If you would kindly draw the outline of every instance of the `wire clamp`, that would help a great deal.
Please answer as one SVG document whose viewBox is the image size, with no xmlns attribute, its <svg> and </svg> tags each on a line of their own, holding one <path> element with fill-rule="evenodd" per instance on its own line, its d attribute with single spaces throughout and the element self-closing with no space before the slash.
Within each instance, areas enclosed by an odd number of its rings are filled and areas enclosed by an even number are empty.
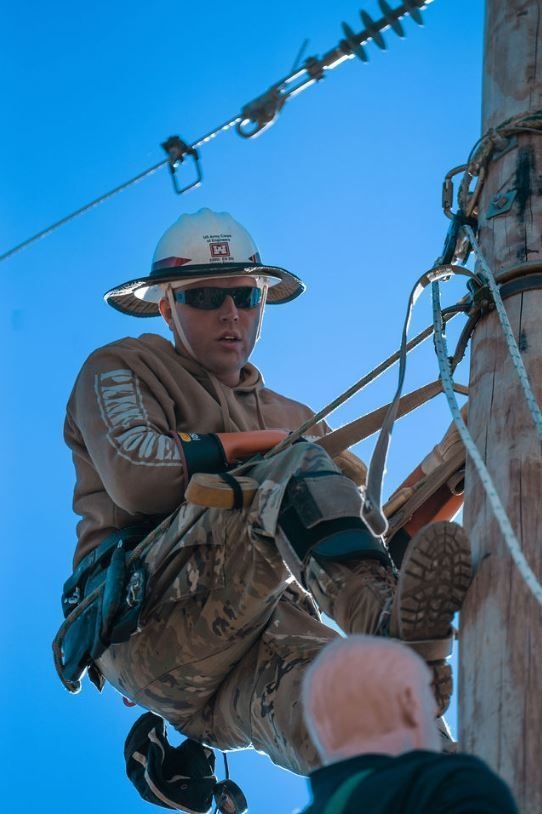
<svg viewBox="0 0 542 814">
<path fill-rule="evenodd" d="M 308 75 L 314 80 L 317 81 L 324 79 L 325 73 L 323 65 L 321 60 L 313 56 L 309 56 L 305 61 L 303 66 Z"/>
<path fill-rule="evenodd" d="M 168 164 L 175 192 L 179 195 L 199 186 L 202 180 L 202 173 L 199 160 L 199 155 L 197 149 L 186 143 L 178 136 L 172 136 L 160 145 L 168 155 L 169 159 Z M 196 172 L 196 179 L 182 188 L 179 187 L 177 179 L 177 170 L 183 162 L 186 156 L 190 156 L 193 160 Z"/>
<path fill-rule="evenodd" d="M 241 111 L 241 120 L 236 123 L 236 132 L 241 136 L 248 139 L 261 134 L 274 123 L 286 101 L 286 97 L 281 90 L 281 84 L 271 86 L 263 95 L 253 100 L 244 106 Z M 252 129 L 246 129 L 251 122 L 254 125 Z"/>
</svg>

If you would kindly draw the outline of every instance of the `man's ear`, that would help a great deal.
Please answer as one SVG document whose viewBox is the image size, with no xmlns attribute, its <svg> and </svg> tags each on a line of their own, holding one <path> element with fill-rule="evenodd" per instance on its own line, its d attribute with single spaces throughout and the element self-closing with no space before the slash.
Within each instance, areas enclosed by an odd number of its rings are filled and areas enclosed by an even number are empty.
<svg viewBox="0 0 542 814">
<path fill-rule="evenodd" d="M 173 330 L 173 324 L 171 308 L 167 298 L 162 298 L 159 303 L 159 308 L 161 315 L 167 324 L 170 330 Z"/>
<path fill-rule="evenodd" d="M 401 690 L 399 699 L 400 703 L 401 715 L 404 724 L 408 727 L 414 729 L 419 725 L 420 719 L 420 703 L 418 697 L 413 691 L 411 687 L 407 685 Z"/>
</svg>

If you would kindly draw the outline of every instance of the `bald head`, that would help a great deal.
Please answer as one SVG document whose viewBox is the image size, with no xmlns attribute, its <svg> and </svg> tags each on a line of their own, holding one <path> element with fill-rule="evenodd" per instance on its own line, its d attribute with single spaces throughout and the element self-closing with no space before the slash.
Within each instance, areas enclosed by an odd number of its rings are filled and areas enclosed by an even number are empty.
<svg viewBox="0 0 542 814">
<path fill-rule="evenodd" d="M 438 730 L 435 723 L 436 707 L 431 688 L 431 674 L 423 660 L 411 650 L 397 641 L 376 637 L 354 635 L 346 638 L 336 639 L 324 648 L 308 670 L 303 684 L 303 706 L 306 724 L 325 764 L 362 753 L 381 753 L 396 755 L 414 749 L 440 750 Z"/>
</svg>

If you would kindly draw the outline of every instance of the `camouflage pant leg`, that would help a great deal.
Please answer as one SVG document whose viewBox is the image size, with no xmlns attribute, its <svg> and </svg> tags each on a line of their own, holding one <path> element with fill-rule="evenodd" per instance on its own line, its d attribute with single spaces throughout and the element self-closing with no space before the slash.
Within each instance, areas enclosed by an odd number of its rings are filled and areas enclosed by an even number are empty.
<svg viewBox="0 0 542 814">
<path fill-rule="evenodd" d="M 394 569 L 385 567 L 378 561 L 373 559 L 350 560 L 343 563 L 327 562 L 310 559 L 305 574 L 305 582 L 316 601 L 319 609 L 335 621 L 345 633 L 363 633 L 371 635 L 387 635 L 390 614 L 397 583 L 397 578 Z"/>
<path fill-rule="evenodd" d="M 141 705 L 158 713 L 187 734 L 197 737 L 202 727 L 198 719 L 202 711 L 224 680 L 260 637 L 285 590 L 288 572 L 272 540 L 256 532 L 247 522 L 246 513 L 212 510 L 204 513 L 191 528 L 178 539 L 175 534 L 198 514 L 193 506 L 184 506 L 173 519 L 172 525 L 155 544 L 147 560 L 150 576 L 152 606 L 145 614 L 144 624 L 127 642 L 111 645 L 99 660 L 98 664 L 106 679 L 121 692 Z M 156 585 L 166 585 L 165 574 L 171 582 L 156 602 Z M 195 730 L 190 727 L 192 719 L 196 719 Z M 239 746 L 249 745 L 247 738 Z"/>
<path fill-rule="evenodd" d="M 155 711 L 189 734 L 191 720 L 199 715 L 223 681 L 263 633 L 291 577 L 275 542 L 277 519 L 285 487 L 291 474 L 314 464 L 303 445 L 297 445 L 271 461 L 260 462 L 250 473 L 261 481 L 261 486 L 249 509 L 243 512 L 212 509 L 205 511 L 191 504 L 183 504 L 173 516 L 167 528 L 155 539 L 145 559 L 149 574 L 149 604 L 144 614 L 144 624 L 127 642 L 111 645 L 99 660 L 99 666 L 106 679 L 122 693 L 148 708 Z M 245 745 L 251 741 L 244 738 L 238 745 Z"/>
<path fill-rule="evenodd" d="M 266 629 L 259 640 L 228 677 L 205 711 L 214 731 L 221 733 L 229 732 L 238 742 L 241 735 L 247 732 L 247 721 L 250 721 L 250 739 L 254 748 L 268 755 L 274 763 L 295 773 L 308 774 L 322 763 L 304 724 L 301 699 L 304 673 L 323 647 L 338 634 L 289 600 L 287 593 L 279 603 Z M 231 743 L 222 741 L 223 748 L 231 748 Z"/>
<path fill-rule="evenodd" d="M 336 634 L 311 615 L 309 596 L 293 581 L 298 597 L 297 601 L 284 595 L 293 578 L 287 566 L 289 547 L 276 521 L 290 475 L 305 471 L 338 471 L 328 456 L 316 445 L 301 443 L 266 461 L 258 463 L 249 472 L 261 485 L 249 509 L 242 512 L 212 509 L 205 511 L 186 503 L 174 515 L 168 529 L 155 540 L 146 560 L 150 576 L 151 601 L 142 628 L 125 643 L 110 646 L 98 662 L 105 677 L 126 696 L 163 716 L 185 734 L 223 748 L 243 748 L 253 743 L 279 764 L 300 772 L 315 765 L 316 755 L 302 724 L 299 703 L 299 686 L 303 670 L 327 640 Z M 317 572 L 318 586 L 312 569 L 308 583 L 326 611 L 346 620 L 353 596 L 362 588 L 364 599 L 357 603 L 358 629 L 369 629 L 382 609 L 381 596 L 354 574 L 354 589 L 345 591 L 345 581 L 354 573 L 333 562 Z"/>
</svg>

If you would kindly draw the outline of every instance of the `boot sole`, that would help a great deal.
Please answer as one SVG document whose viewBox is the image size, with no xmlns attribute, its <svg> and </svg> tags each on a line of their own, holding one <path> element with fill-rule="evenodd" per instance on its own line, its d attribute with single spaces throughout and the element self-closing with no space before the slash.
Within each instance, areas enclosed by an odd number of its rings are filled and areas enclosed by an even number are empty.
<svg viewBox="0 0 542 814">
<path fill-rule="evenodd" d="M 398 602 L 397 623 L 399 638 L 405 641 L 437 639 L 448 636 L 455 613 L 460 609 L 472 578 L 471 554 L 468 539 L 462 527 L 443 521 L 431 524 L 420 531 L 409 546 L 402 566 L 398 589 Z"/>
</svg>

